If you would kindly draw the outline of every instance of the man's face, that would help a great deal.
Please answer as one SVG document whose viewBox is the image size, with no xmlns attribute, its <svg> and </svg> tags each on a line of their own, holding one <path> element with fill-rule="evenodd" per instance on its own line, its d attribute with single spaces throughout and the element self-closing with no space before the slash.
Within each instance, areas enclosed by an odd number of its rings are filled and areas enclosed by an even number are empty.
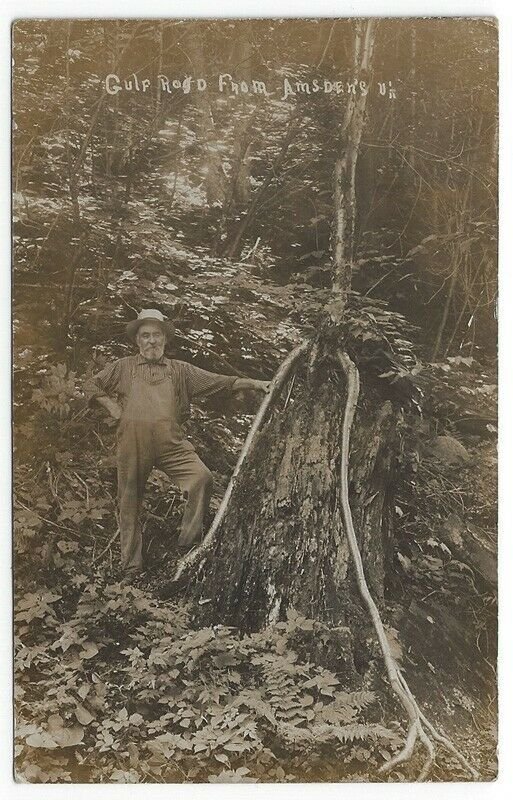
<svg viewBox="0 0 513 800">
<path fill-rule="evenodd" d="M 139 348 L 140 353 L 146 360 L 155 361 L 161 358 L 164 352 L 166 337 L 164 332 L 159 324 L 154 322 L 145 322 L 140 326 L 136 335 L 136 342 Z"/>
</svg>

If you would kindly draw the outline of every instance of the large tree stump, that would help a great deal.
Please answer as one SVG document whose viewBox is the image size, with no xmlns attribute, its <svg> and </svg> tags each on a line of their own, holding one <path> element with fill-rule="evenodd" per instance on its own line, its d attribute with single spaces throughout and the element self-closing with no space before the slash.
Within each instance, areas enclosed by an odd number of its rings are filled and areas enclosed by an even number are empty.
<svg viewBox="0 0 513 800">
<path fill-rule="evenodd" d="M 231 499 L 208 554 L 200 563 L 192 593 L 204 622 L 231 624 L 248 632 L 282 618 L 289 606 L 309 617 L 337 626 L 349 625 L 364 615 L 353 576 L 351 558 L 342 520 L 339 494 L 340 472 L 340 438 L 347 392 L 345 376 L 331 354 L 316 345 L 313 357 L 301 359 L 273 404 L 236 481 Z M 393 472 L 396 447 L 396 414 L 390 401 L 381 399 L 374 388 L 363 387 L 353 428 L 349 477 L 353 513 L 369 584 L 378 601 L 383 598 L 385 566 L 391 536 Z"/>
</svg>

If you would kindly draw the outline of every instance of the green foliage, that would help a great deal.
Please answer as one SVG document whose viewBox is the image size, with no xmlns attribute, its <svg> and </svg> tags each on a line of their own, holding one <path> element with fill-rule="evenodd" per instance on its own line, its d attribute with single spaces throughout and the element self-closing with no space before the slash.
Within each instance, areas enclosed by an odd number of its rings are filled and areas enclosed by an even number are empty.
<svg viewBox="0 0 513 800">
<path fill-rule="evenodd" d="M 348 337 L 350 345 L 358 351 L 364 365 L 368 368 L 375 361 L 377 365 L 389 366 L 379 374 L 379 378 L 388 380 L 392 383 L 409 380 L 413 386 L 416 382 L 415 378 L 421 368 L 414 343 L 417 333 L 417 328 L 401 314 L 391 310 L 385 302 L 377 300 L 370 302 L 353 291 L 351 296 L 352 302 L 348 310 Z"/>
<path fill-rule="evenodd" d="M 339 20 L 332 31 L 330 20 L 200 22 L 164 20 L 146 24 L 128 20 L 24 20 L 14 26 L 14 238 L 21 353 L 26 349 L 23 330 L 37 324 L 38 337 L 30 336 L 29 349 L 51 337 L 61 359 L 71 335 L 82 332 L 91 312 L 96 327 L 103 312 L 120 319 L 127 306 L 112 304 L 109 291 L 136 279 L 144 293 L 147 274 L 165 276 L 156 294 L 167 306 L 182 288 L 175 278 L 192 251 L 199 258 L 223 250 L 250 214 L 240 252 L 245 265 L 252 266 L 264 282 L 274 277 L 281 285 L 295 275 L 316 286 L 329 286 L 333 166 L 338 146 L 341 97 L 317 92 L 282 100 L 278 91 L 271 101 L 251 95 L 229 97 L 212 89 L 206 95 L 211 111 L 207 127 L 194 92 L 157 95 L 157 74 L 198 76 L 206 62 L 211 76 L 228 69 L 235 77 L 251 55 L 252 72 L 273 86 L 284 80 L 319 78 L 319 56 L 322 51 L 325 77 L 350 73 L 354 32 L 352 20 Z M 431 29 L 413 20 L 383 20 L 375 54 L 375 76 L 395 75 L 397 100 L 369 97 L 366 142 L 360 154 L 357 245 L 354 280 L 377 285 L 392 271 L 391 296 L 403 286 L 410 305 L 419 290 L 419 306 L 427 303 L 426 291 L 444 285 L 455 263 L 448 255 L 455 244 L 465 263 L 458 284 L 458 305 L 470 316 L 476 302 L 489 318 L 494 291 L 495 184 L 494 149 L 496 83 L 494 68 L 496 33 L 493 23 L 483 20 L 441 20 Z M 152 82 L 151 92 L 106 95 L 102 79 L 109 73 L 144 73 Z M 285 129 L 294 107 L 301 113 L 301 126 L 289 146 L 281 171 L 275 168 Z M 214 148 L 220 155 L 214 166 L 219 196 L 209 203 L 208 186 Z M 414 260 L 415 281 L 406 283 L 405 265 Z M 269 189 L 260 199 L 257 192 L 271 174 Z M 242 140 L 251 156 L 240 164 Z M 35 285 L 39 290 L 36 304 L 30 299 Z M 393 107 L 389 128 L 382 123 Z M 392 35 L 398 48 L 385 46 Z"/>
<path fill-rule="evenodd" d="M 400 469 L 401 479 L 395 507 L 394 567 L 390 573 L 390 582 L 399 594 L 406 583 L 422 608 L 426 597 L 435 610 L 418 613 L 434 628 L 444 615 L 444 630 L 451 631 L 451 648 L 457 651 L 466 646 L 473 647 L 491 663 L 495 657 L 496 596 L 497 454 L 495 441 L 497 388 L 493 370 L 475 357 L 458 355 L 433 363 L 424 363 L 415 378 L 422 396 L 422 415 L 406 414 L 403 423 L 403 440 Z M 431 447 L 438 437 L 448 437 L 458 446 L 465 445 L 466 458 L 452 461 L 438 457 Z"/>
</svg>

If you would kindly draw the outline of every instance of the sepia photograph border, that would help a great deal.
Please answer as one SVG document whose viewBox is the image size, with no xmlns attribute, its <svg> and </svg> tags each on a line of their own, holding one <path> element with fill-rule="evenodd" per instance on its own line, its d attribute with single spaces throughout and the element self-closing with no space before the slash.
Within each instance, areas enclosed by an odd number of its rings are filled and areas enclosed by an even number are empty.
<svg viewBox="0 0 513 800">
<path fill-rule="evenodd" d="M 11 446 L 11 272 L 10 208 L 11 200 L 10 167 L 11 162 L 10 123 L 10 25 L 16 18 L 69 17 L 72 10 L 66 3 L 8 2 L 2 12 L 2 71 L 0 85 L 5 123 L 0 134 L 3 175 L 1 231 L 5 265 L 0 275 L 0 300 L 3 312 L 1 326 L 3 350 L 6 363 L 2 376 L 0 402 L 1 439 L 6 457 L 2 480 L 1 509 L 4 525 L 0 563 L 3 609 L 0 625 L 0 650 L 2 666 L 0 734 L 3 745 L 0 757 L 0 779 L 5 793 L 17 798 L 58 797 L 71 788 L 77 798 L 87 797 L 94 791 L 95 797 L 120 798 L 131 792 L 142 798 L 168 797 L 171 791 L 185 798 L 224 797 L 226 792 L 244 798 L 264 797 L 281 798 L 336 798 L 342 791 L 348 798 L 407 798 L 414 790 L 416 798 L 430 797 L 435 792 L 443 797 L 500 797 L 513 783 L 513 696 L 510 664 L 513 647 L 512 619 L 513 551 L 510 530 L 513 517 L 513 494 L 510 487 L 513 469 L 513 380 L 511 361 L 513 342 L 513 277 L 509 264 L 513 250 L 512 224 L 513 210 L 509 175 L 513 175 L 510 143 L 513 139 L 512 67 L 513 16 L 499 7 L 507 4 L 467 3 L 319 3 L 223 2 L 215 4 L 191 0 L 185 13 L 165 2 L 144 3 L 144 19 L 171 18 L 312 17 L 379 16 L 499 16 L 500 131 L 499 158 L 499 267 L 500 285 L 499 308 L 499 585 L 499 778 L 492 784 L 379 784 L 313 784 L 219 786 L 190 784 L 138 786 L 85 784 L 61 785 L 21 785 L 14 782 L 12 760 L 13 725 L 12 706 L 13 679 L 12 674 L 12 544 L 10 540 L 12 501 L 11 469 L 7 467 Z M 85 18 L 140 18 L 141 4 L 128 0 L 122 3 L 83 2 L 78 15 Z"/>
</svg>

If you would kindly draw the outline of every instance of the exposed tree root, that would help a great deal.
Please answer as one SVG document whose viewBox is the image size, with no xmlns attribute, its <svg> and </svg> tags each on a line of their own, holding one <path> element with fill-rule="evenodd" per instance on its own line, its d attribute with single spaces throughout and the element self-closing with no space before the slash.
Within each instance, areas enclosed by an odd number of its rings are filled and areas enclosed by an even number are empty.
<svg viewBox="0 0 513 800">
<path fill-rule="evenodd" d="M 271 383 L 270 390 L 265 396 L 255 417 L 226 490 L 221 504 L 207 533 L 201 543 L 184 556 L 178 564 L 172 582 L 183 582 L 187 575 L 191 574 L 192 568 L 199 568 L 200 561 L 204 560 L 214 543 L 216 533 L 225 515 L 241 467 L 251 449 L 257 433 L 260 428 L 268 409 L 276 398 L 282 388 L 287 377 L 301 355 L 305 353 L 310 343 L 305 341 L 291 352 L 283 362 Z"/>
<path fill-rule="evenodd" d="M 404 747 L 398 754 L 380 767 L 380 771 L 386 773 L 412 757 L 417 739 L 421 742 L 427 753 L 426 759 L 417 780 L 425 780 L 435 759 L 435 750 L 432 739 L 446 747 L 470 773 L 475 780 L 479 775 L 449 739 L 439 734 L 420 709 L 392 654 L 379 611 L 369 589 L 365 576 L 362 559 L 354 528 L 349 500 L 348 476 L 350 435 L 355 411 L 359 395 L 359 374 L 356 366 L 345 352 L 338 351 L 338 358 L 347 379 L 347 397 L 342 431 L 340 479 L 340 494 L 344 524 L 354 564 L 359 590 L 371 618 L 382 652 L 388 677 L 392 688 L 408 715 L 409 727 Z M 431 739 L 426 731 L 430 733 Z"/>
</svg>

